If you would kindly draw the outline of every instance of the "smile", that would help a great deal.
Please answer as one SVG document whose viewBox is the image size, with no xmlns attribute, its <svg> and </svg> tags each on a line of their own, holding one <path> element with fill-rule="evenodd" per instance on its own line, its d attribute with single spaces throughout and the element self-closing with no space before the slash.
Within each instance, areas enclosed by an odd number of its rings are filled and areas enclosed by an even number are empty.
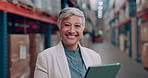
<svg viewBox="0 0 148 78">
<path fill-rule="evenodd" d="M 73 39 L 77 36 L 79 35 L 70 35 L 66 34 L 67 38 L 72 39 Z"/>
<path fill-rule="evenodd" d="M 70 38 L 75 38 L 75 36 L 67 36 Z"/>
</svg>

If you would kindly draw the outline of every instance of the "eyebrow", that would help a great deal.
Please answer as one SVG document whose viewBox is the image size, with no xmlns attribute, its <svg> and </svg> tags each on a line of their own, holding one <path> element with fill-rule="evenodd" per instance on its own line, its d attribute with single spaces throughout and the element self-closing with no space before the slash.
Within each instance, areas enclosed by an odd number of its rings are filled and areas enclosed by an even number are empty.
<svg viewBox="0 0 148 78">
<path fill-rule="evenodd" d="M 81 25 L 83 23 L 76 22 L 76 24 L 80 24 Z"/>
<path fill-rule="evenodd" d="M 74 23 L 77 24 L 83 25 L 81 24 L 83 23 L 78 22 Z M 69 22 L 63 22 L 63 24 L 67 24 L 66 23 L 72 24 Z"/>
</svg>

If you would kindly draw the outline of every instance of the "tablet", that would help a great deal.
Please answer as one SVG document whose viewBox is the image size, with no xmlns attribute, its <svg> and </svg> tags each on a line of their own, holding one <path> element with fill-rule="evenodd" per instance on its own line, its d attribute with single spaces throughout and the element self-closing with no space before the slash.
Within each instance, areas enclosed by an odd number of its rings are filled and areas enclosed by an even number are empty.
<svg viewBox="0 0 148 78">
<path fill-rule="evenodd" d="M 86 73 L 84 78 L 116 78 L 116 76 L 121 67 L 122 66 L 118 63 L 114 63 L 116 64 L 107 64 L 95 66 L 92 66 L 88 67 L 88 69 Z"/>
</svg>

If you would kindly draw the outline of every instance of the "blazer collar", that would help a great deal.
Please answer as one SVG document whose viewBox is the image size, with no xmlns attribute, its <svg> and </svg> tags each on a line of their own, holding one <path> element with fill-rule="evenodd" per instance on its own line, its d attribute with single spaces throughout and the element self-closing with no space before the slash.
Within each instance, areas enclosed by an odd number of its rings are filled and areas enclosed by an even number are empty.
<svg viewBox="0 0 148 78">
<path fill-rule="evenodd" d="M 91 63 L 89 63 L 93 60 L 90 60 L 90 55 L 86 52 L 88 51 L 83 48 L 85 47 L 80 47 L 82 58 L 84 63 L 86 67 L 87 70 L 90 65 L 91 67 Z"/>
<path fill-rule="evenodd" d="M 58 65 L 63 76 L 63 78 L 71 78 L 70 71 L 68 64 L 68 62 L 65 54 L 64 47 L 62 43 L 62 42 L 61 40 L 57 46 L 56 45 L 57 53 L 57 57 Z M 84 49 L 80 44 L 79 42 L 80 51 L 81 51 L 82 58 L 87 69 L 89 69 L 87 68 L 91 65 L 90 61 L 92 60 L 89 59 L 89 55 L 88 55 L 86 50 L 84 50 Z"/>
<path fill-rule="evenodd" d="M 63 78 L 71 78 L 70 72 L 67 59 L 65 53 L 64 48 L 62 42 L 61 42 L 56 46 L 57 52 L 57 59 L 58 65 L 62 74 Z"/>
</svg>

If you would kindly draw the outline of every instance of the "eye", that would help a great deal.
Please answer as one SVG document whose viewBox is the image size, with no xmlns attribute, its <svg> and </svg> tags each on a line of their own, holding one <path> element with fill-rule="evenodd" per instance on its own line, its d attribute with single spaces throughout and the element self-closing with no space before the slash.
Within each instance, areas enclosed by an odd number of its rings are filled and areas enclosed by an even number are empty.
<svg viewBox="0 0 148 78">
<path fill-rule="evenodd" d="M 65 24 L 64 26 L 71 26 L 69 24 Z"/>
<path fill-rule="evenodd" d="M 81 25 L 75 25 L 76 28 L 81 28 Z"/>
</svg>

